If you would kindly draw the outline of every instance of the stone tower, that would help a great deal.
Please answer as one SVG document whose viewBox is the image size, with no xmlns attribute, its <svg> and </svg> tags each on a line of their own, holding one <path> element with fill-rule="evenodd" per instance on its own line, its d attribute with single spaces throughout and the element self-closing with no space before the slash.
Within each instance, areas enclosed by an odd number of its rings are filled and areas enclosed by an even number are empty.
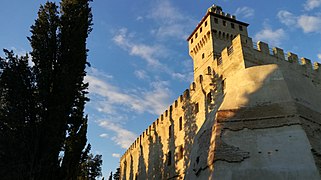
<svg viewBox="0 0 321 180">
<path fill-rule="evenodd" d="M 223 12 L 221 7 L 213 5 L 209 8 L 201 21 L 188 39 L 189 51 L 194 63 L 194 80 L 188 88 L 137 138 L 120 159 L 121 179 L 248 179 L 320 179 L 321 158 L 321 72 L 319 63 L 312 64 L 310 60 L 305 58 L 299 59 L 296 54 L 289 52 L 285 55 L 282 49 L 275 47 L 271 49 L 266 43 L 262 42 L 253 43 L 247 32 L 247 24 L 237 20 L 235 16 Z"/>
<path fill-rule="evenodd" d="M 229 47 L 232 43 L 232 40 L 239 34 L 246 36 L 248 36 L 247 29 L 248 24 L 237 20 L 235 16 L 227 13 L 223 12 L 221 7 L 214 5 L 208 9 L 206 15 L 202 19 L 190 36 L 189 36 L 187 40 L 189 45 L 189 53 L 193 60 L 194 66 L 194 82 L 198 76 L 203 74 L 208 69 L 206 69 L 215 58 L 219 57 L 221 52 L 225 47 Z"/>
</svg>

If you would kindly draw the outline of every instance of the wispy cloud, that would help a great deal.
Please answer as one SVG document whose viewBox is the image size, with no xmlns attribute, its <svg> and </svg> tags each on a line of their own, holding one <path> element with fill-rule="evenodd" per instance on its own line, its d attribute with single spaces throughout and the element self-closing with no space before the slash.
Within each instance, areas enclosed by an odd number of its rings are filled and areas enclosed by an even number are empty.
<svg viewBox="0 0 321 180">
<path fill-rule="evenodd" d="M 158 38 L 175 38 L 183 39 L 185 40 L 190 32 L 185 31 L 190 29 L 190 24 L 194 24 L 197 22 L 192 18 L 187 15 L 189 14 L 183 14 L 180 10 L 173 6 L 173 4 L 168 0 L 159 0 L 154 3 L 152 8 L 150 12 L 147 16 L 147 18 L 153 19 L 156 24 L 157 24 L 157 28 L 153 29 L 151 32 Z"/>
<path fill-rule="evenodd" d="M 169 85 L 167 81 L 155 81 L 150 83 L 150 87 L 145 89 L 140 89 L 136 90 L 132 88 L 125 90 L 116 86 L 111 84 L 108 80 L 103 78 L 104 77 L 98 74 L 102 73 L 95 74 L 91 74 L 92 70 L 85 78 L 86 81 L 89 82 L 89 91 L 91 95 L 99 96 L 99 101 L 95 105 L 97 110 L 109 114 L 113 114 L 117 107 L 121 106 L 131 111 L 139 113 L 147 112 L 153 114 L 160 114 L 165 108 L 169 103 L 169 99 L 172 91 L 168 87 Z"/>
<path fill-rule="evenodd" d="M 304 5 L 305 10 L 309 11 L 321 6 L 321 0 L 307 0 L 305 4 Z"/>
<path fill-rule="evenodd" d="M 113 123 L 107 120 L 100 120 L 99 122 L 99 126 L 106 129 L 106 130 L 113 131 L 115 134 L 116 135 L 111 138 L 116 144 L 125 149 L 127 149 L 136 138 L 137 136 L 138 135 L 120 126 L 119 124 Z"/>
<path fill-rule="evenodd" d="M 112 156 L 112 157 L 119 158 L 121 157 L 121 155 L 117 153 L 113 153 Z"/>
<path fill-rule="evenodd" d="M 280 22 L 288 26 L 292 26 L 297 24 L 297 17 L 290 12 L 285 10 L 282 10 L 278 12 L 277 17 L 279 18 Z"/>
<path fill-rule="evenodd" d="M 159 56 L 164 49 L 159 45 L 148 45 L 134 42 L 128 34 L 128 32 L 127 28 L 122 28 L 116 32 L 116 35 L 114 35 L 113 40 L 116 44 L 124 49 L 129 52 L 130 55 L 138 56 L 139 57 L 146 61 L 149 65 L 156 67 L 161 67 L 161 63 L 159 61 L 156 57 Z"/>
<path fill-rule="evenodd" d="M 102 134 L 100 134 L 99 137 L 104 138 L 108 138 L 110 136 L 108 134 L 104 133 Z"/>
<path fill-rule="evenodd" d="M 321 17 L 313 16 L 303 15 L 298 18 L 298 24 L 300 28 L 302 28 L 305 33 L 316 32 L 321 33 Z"/>
<path fill-rule="evenodd" d="M 279 46 L 280 45 L 282 40 L 285 39 L 286 35 L 285 31 L 282 29 L 281 28 L 279 29 L 274 30 L 269 27 L 266 27 L 260 31 L 254 35 L 256 36 L 254 37 L 255 41 L 263 41 L 275 46 Z"/>
<path fill-rule="evenodd" d="M 147 71 L 141 70 L 135 70 L 134 75 L 139 79 L 148 79 L 149 78 L 146 72 Z"/>
<path fill-rule="evenodd" d="M 244 18 L 248 18 L 253 17 L 255 13 L 254 9 L 244 6 L 246 7 L 241 7 L 237 8 L 237 9 L 234 14 L 239 17 Z"/>
<path fill-rule="evenodd" d="M 316 16 L 306 15 L 307 14 L 299 15 L 294 15 L 294 14 L 290 12 L 285 10 L 280 10 L 277 15 L 279 19 L 280 22 L 291 28 L 298 28 L 302 29 L 304 33 L 321 33 L 321 17 L 320 15 Z"/>
<path fill-rule="evenodd" d="M 319 53 L 318 55 L 317 53 L 318 61 L 320 64 L 321 62 L 321 53 Z"/>
</svg>

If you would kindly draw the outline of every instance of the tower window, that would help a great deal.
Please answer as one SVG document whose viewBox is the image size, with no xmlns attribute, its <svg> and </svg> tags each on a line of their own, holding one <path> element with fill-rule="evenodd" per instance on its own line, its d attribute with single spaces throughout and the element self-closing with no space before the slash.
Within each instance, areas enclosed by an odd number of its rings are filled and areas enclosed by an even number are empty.
<svg viewBox="0 0 321 180">
<path fill-rule="evenodd" d="M 205 56 L 203 52 L 202 57 L 203 60 Z"/>
<path fill-rule="evenodd" d="M 179 129 L 181 132 L 182 128 L 182 117 L 180 117 L 179 120 Z"/>
<path fill-rule="evenodd" d="M 243 28 L 240 24 L 239 26 L 239 30 L 242 31 L 243 31 Z"/>
<path fill-rule="evenodd" d="M 193 42 L 193 38 L 191 38 L 191 45 Z"/>
<path fill-rule="evenodd" d="M 235 27 L 234 23 L 231 23 L 231 28 L 235 29 Z"/>
<path fill-rule="evenodd" d="M 223 26 L 226 26 L 226 21 L 223 20 Z"/>
<path fill-rule="evenodd" d="M 171 158 L 172 160 L 171 155 L 171 151 L 169 151 L 167 155 L 167 166 L 170 166 L 171 164 Z"/>
<path fill-rule="evenodd" d="M 197 32 L 196 34 L 195 32 L 195 38 L 199 37 L 198 36 Z"/>
<path fill-rule="evenodd" d="M 214 21 L 217 25 L 218 23 L 218 19 L 216 18 L 214 18 Z"/>
<path fill-rule="evenodd" d="M 202 27 L 200 27 L 200 34 L 202 31 Z"/>
<path fill-rule="evenodd" d="M 207 25 L 207 21 L 205 21 L 205 28 Z"/>
<path fill-rule="evenodd" d="M 183 158 L 183 151 L 184 153 L 183 145 L 180 145 L 178 148 L 178 152 L 177 159 L 179 160 Z"/>
<path fill-rule="evenodd" d="M 194 107 L 194 113 L 198 113 L 199 111 L 199 104 L 197 102 Z"/>
</svg>

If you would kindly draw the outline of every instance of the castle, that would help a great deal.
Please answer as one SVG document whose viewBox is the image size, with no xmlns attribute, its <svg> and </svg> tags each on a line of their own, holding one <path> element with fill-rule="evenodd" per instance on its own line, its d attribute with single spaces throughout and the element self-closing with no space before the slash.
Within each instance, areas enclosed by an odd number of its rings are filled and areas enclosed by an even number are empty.
<svg viewBox="0 0 321 180">
<path fill-rule="evenodd" d="M 247 179 L 321 179 L 321 72 L 319 63 L 312 64 L 310 60 L 306 58 L 299 59 L 297 55 L 289 52 L 286 56 L 283 50 L 276 47 L 272 49 L 264 42 L 253 43 L 247 32 L 247 24 L 237 20 L 235 16 L 223 12 L 221 7 L 214 5 L 208 9 L 206 14 L 188 38 L 189 52 L 194 64 L 194 81 L 175 102 L 135 140 L 120 159 L 121 179 Z"/>
</svg>

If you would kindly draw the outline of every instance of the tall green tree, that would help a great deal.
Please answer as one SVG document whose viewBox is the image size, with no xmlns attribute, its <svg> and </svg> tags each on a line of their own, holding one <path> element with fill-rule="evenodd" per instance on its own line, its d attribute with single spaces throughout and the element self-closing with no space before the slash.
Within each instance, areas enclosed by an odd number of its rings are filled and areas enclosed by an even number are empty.
<svg viewBox="0 0 321 180">
<path fill-rule="evenodd" d="M 114 180 L 119 180 L 120 178 L 120 168 L 117 168 L 115 173 L 113 175 Z"/>
<path fill-rule="evenodd" d="M 88 84 L 84 83 L 85 68 L 88 63 L 87 58 L 86 40 L 91 30 L 92 20 L 91 9 L 89 5 L 90 0 L 62 0 L 60 8 L 54 3 L 48 2 L 39 8 L 38 17 L 31 29 L 32 36 L 28 38 L 32 47 L 32 54 L 33 67 L 28 66 L 28 57 L 24 56 L 20 58 L 15 56 L 12 52 L 6 51 L 6 58 L 0 60 L 0 159 L 0 167 L 7 167 L 0 170 L 1 174 L 8 172 L 8 179 L 17 179 L 21 178 L 32 179 L 76 179 L 81 172 L 81 164 L 87 161 L 90 147 L 86 148 L 87 118 L 84 114 L 85 103 L 89 100 L 86 96 Z"/>
</svg>

